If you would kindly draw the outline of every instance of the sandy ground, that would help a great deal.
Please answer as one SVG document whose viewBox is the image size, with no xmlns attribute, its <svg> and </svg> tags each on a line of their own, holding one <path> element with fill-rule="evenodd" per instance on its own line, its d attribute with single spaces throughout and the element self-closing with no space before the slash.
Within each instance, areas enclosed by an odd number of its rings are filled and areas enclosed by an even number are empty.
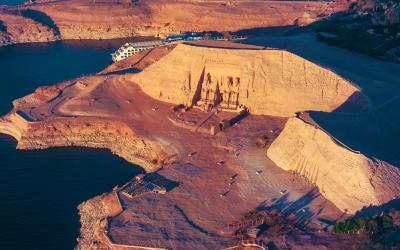
<svg viewBox="0 0 400 250">
<path fill-rule="evenodd" d="M 229 223 L 242 220 L 245 214 L 255 209 L 264 210 L 277 209 L 287 220 L 292 211 L 302 229 L 284 229 L 263 234 L 259 239 L 267 243 L 271 242 L 279 248 L 289 246 L 295 249 L 349 249 L 352 244 L 358 241 L 357 237 L 340 236 L 317 231 L 314 224 L 320 219 L 333 222 L 346 216 L 321 195 L 316 188 L 303 178 L 276 166 L 266 155 L 269 145 L 286 123 L 286 118 L 250 115 L 238 124 L 214 136 L 194 131 L 191 127 L 178 126 L 170 121 L 172 105 L 155 100 L 145 95 L 136 84 L 129 81 L 123 74 L 133 74 L 139 72 L 171 51 L 174 46 L 166 46 L 159 49 L 144 52 L 112 65 L 96 76 L 84 78 L 64 89 L 58 97 L 46 103 L 22 109 L 33 119 L 39 122 L 59 118 L 90 117 L 121 121 L 129 126 L 137 135 L 157 142 L 174 159 L 157 173 L 177 183 L 176 187 L 164 195 L 149 194 L 132 200 L 121 196 L 125 211 L 111 220 L 108 234 L 114 242 L 124 244 L 136 244 L 151 247 L 169 247 L 175 249 L 217 249 L 230 246 L 238 242 L 234 237 L 220 237 L 220 231 Z M 101 38 L 128 37 L 136 34 L 145 35 L 168 34 L 187 30 L 194 31 L 212 30 L 233 31 L 256 27 L 260 28 L 310 22 L 319 15 L 324 15 L 335 11 L 335 6 L 321 2 L 237 1 L 228 6 L 220 1 L 149 1 L 138 6 L 129 1 L 103 3 L 93 6 L 91 1 L 80 1 L 74 0 L 43 3 L 29 7 L 46 14 L 54 24 L 54 28 L 39 24 L 33 20 L 9 14 L 0 15 L 11 34 L 3 34 L 7 41 L 17 42 L 62 39 Z M 399 65 L 383 62 L 345 50 L 318 43 L 312 34 L 286 36 L 277 32 L 240 42 L 245 44 L 218 43 L 205 41 L 196 44 L 200 46 L 241 49 L 257 49 L 262 46 L 288 50 L 322 66 L 329 68 L 359 86 L 369 99 L 370 105 L 362 110 L 344 106 L 331 113 L 309 112 L 314 120 L 330 133 L 354 149 L 364 152 L 371 157 L 377 157 L 399 166 L 400 162 L 398 146 L 400 118 L 398 108 L 400 104 Z M 28 31 L 37 27 L 44 31 L 42 37 L 17 34 L 23 24 Z M 190 110 L 182 116 L 204 118 L 210 114 L 199 110 Z M 257 147 L 256 140 L 262 134 L 270 134 L 270 140 L 265 147 Z M 207 126 L 233 114 L 223 112 L 212 117 Z M 308 12 L 311 16 L 305 17 L 304 12 Z M 224 160 L 222 166 L 216 163 Z"/>
<path fill-rule="evenodd" d="M 304 216 L 312 220 L 322 218 L 333 221 L 344 216 L 341 212 L 319 194 L 315 188 L 300 177 L 280 169 L 266 157 L 266 149 L 255 146 L 258 135 L 282 130 L 285 118 L 262 116 L 249 116 L 237 125 L 214 137 L 174 125 L 166 118 L 170 115 L 172 106 L 149 98 L 134 84 L 124 80 L 124 76 L 110 75 L 91 77 L 85 79 L 89 86 L 81 90 L 76 84 L 67 88 L 61 96 L 48 104 L 31 109 L 30 115 L 35 119 L 43 119 L 41 114 L 47 113 L 53 117 L 83 116 L 90 117 L 103 117 L 123 121 L 141 136 L 155 140 L 163 146 L 166 151 L 176 155 L 174 163 L 164 167 L 158 173 L 178 183 L 178 186 L 164 196 L 148 195 L 132 200 L 123 197 L 125 211 L 111 221 L 109 230 L 111 238 L 118 243 L 138 244 L 146 246 L 156 246 L 171 247 L 175 249 L 218 249 L 233 244 L 236 240 L 229 238 L 223 238 L 217 235 L 219 229 L 232 222 L 240 220 L 246 213 L 257 208 L 261 209 L 276 208 L 287 213 L 304 209 Z M 289 245 L 298 241 L 304 244 L 313 244 L 310 236 L 300 240 L 293 237 Z M 209 115 L 202 111 L 194 110 L 187 113 L 194 112 L 203 117 Z M 229 113 L 220 113 L 221 117 L 233 115 Z M 220 166 L 216 163 L 222 160 L 226 163 Z M 230 186 L 233 175 L 237 175 Z M 274 239 L 266 237 L 267 242 Z M 322 234 L 322 238 L 331 236 Z M 187 156 L 196 151 L 192 157 Z M 278 240 L 277 244 L 284 244 Z"/>
<path fill-rule="evenodd" d="M 278 247 L 290 246 L 296 249 L 347 249 L 360 239 L 356 237 L 339 236 L 317 231 L 314 223 L 321 219 L 332 222 L 345 217 L 333 204 L 321 196 L 317 189 L 303 178 L 279 168 L 267 157 L 266 152 L 269 145 L 283 127 L 287 119 L 278 117 L 250 115 L 236 125 L 214 136 L 195 131 L 190 127 L 177 126 L 168 119 L 177 115 L 171 114 L 173 105 L 151 99 L 136 84 L 129 81 L 121 72 L 133 74 L 143 69 L 166 54 L 171 48 L 164 47 L 151 51 L 147 51 L 109 67 L 99 75 L 80 79 L 75 83 L 64 89 L 58 97 L 46 103 L 23 110 L 35 121 L 49 120 L 59 117 L 72 119 L 76 116 L 87 117 L 100 117 L 125 123 L 139 136 L 156 141 L 174 159 L 157 173 L 177 183 L 176 187 L 164 195 L 149 194 L 132 200 L 121 196 L 125 210 L 119 215 L 111 220 L 108 234 L 114 242 L 124 244 L 137 244 L 150 247 L 170 247 L 174 249 L 217 249 L 230 246 L 239 241 L 234 238 L 220 236 L 220 230 L 230 223 L 242 220 L 244 215 L 255 209 L 264 210 L 276 209 L 287 219 L 291 213 L 305 231 L 298 229 L 289 230 L 285 228 L 276 232 L 266 233 L 259 238 L 267 243 L 272 242 Z M 367 88 L 381 79 L 389 86 L 394 86 L 397 66 L 389 64 L 384 67 L 380 63 L 369 60 L 370 64 L 362 64 L 362 56 L 354 56 L 349 52 L 334 48 L 319 54 L 311 54 L 313 46 L 326 46 L 319 44 L 312 44 L 309 37 L 297 36 L 282 39 L 272 37 L 255 39 L 249 42 L 277 47 L 281 45 L 293 50 L 302 48 L 305 57 L 319 56 L 321 61 L 337 53 L 349 59 L 348 63 L 360 62 L 354 71 L 347 71 L 342 60 L 326 60 L 323 66 L 328 64 L 360 86 Z M 183 118 L 197 117 L 198 120 L 205 118 L 210 113 L 195 109 L 182 114 Z M 258 137 L 263 134 L 269 134 L 270 140 L 265 147 L 257 147 L 256 142 Z M 372 72 L 369 76 L 361 78 L 363 70 L 375 68 L 384 73 L 375 76 Z M 232 113 L 220 112 L 208 124 L 233 115 Z M 382 100 L 376 97 L 371 97 L 374 108 Z M 248 45 L 234 44 L 235 48 L 248 48 Z M 225 42 L 206 46 L 229 46 Z M 382 95 L 389 94 L 389 90 L 382 90 Z M 224 164 L 216 164 L 222 160 Z"/>
</svg>

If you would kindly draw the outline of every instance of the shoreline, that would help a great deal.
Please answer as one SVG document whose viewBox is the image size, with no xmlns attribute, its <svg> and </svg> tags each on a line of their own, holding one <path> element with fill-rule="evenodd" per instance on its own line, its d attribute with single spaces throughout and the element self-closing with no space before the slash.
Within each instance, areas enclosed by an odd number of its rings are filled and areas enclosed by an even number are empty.
<svg viewBox="0 0 400 250">
<path fill-rule="evenodd" d="M 130 136 L 124 139 L 117 129 L 113 128 L 108 129 L 107 133 L 102 133 L 94 127 L 94 132 L 84 134 L 81 129 L 85 129 L 88 120 L 100 127 L 107 126 L 113 127 L 116 126 L 125 126 L 121 123 L 108 120 L 88 118 L 90 119 L 83 119 L 81 123 L 73 121 L 72 123 L 67 119 L 59 118 L 45 122 L 29 122 L 14 112 L 10 112 L 4 118 L 0 120 L 0 133 L 6 134 L 11 136 L 17 140 L 17 149 L 25 150 L 48 149 L 46 148 L 77 146 L 83 147 L 108 149 L 112 153 L 135 165 L 141 166 L 147 172 L 152 172 L 158 170 L 163 159 L 160 155 L 163 155 L 163 151 L 158 151 L 154 143 L 146 139 L 126 134 L 123 136 Z M 55 131 L 62 124 L 70 124 L 71 128 L 71 134 L 65 134 L 49 133 L 49 129 Z M 33 130 L 37 133 L 46 132 L 46 138 L 30 136 Z M 80 131 L 77 136 L 74 131 Z"/>
<path fill-rule="evenodd" d="M 36 4 L 5 7 L 0 11 L 0 44 L 16 44 L 30 42 L 43 42 L 72 39 L 76 40 L 83 39 L 108 39 L 127 38 L 137 36 L 154 36 L 158 37 L 185 32 L 205 32 L 209 31 L 224 32 L 248 32 L 253 29 L 272 27 L 282 27 L 296 24 L 304 25 L 345 8 L 345 4 L 329 2 L 283 1 L 240 1 L 232 3 L 227 3 L 219 1 L 204 2 L 200 1 L 187 1 L 183 0 L 175 1 L 168 0 L 160 1 L 150 0 L 145 2 L 115 1 L 94 3 L 88 0 L 81 1 L 74 0 L 70 1 L 42 2 Z M 193 22 L 194 15 L 207 16 L 202 22 Z M 104 16 L 108 21 L 106 25 L 101 18 L 95 16 Z M 243 21 L 235 22 L 239 15 Z M 210 11 L 214 12 L 214 15 L 209 15 Z"/>
<path fill-rule="evenodd" d="M 316 211 L 322 206 L 326 217 L 336 218 L 348 212 L 353 213 L 369 203 L 379 204 L 392 197 L 378 197 L 381 193 L 379 181 L 386 179 L 385 173 L 373 172 L 373 177 L 377 174 L 378 189 L 366 179 L 377 166 L 366 157 L 360 156 L 359 161 L 351 162 L 348 169 L 342 170 L 348 162 L 339 162 L 337 154 L 354 158 L 354 153 L 333 141 L 329 134 L 290 115 L 297 110 L 315 109 L 330 112 L 340 106 L 358 89 L 335 74 L 298 56 L 278 51 L 263 51 L 266 59 L 277 58 L 266 65 L 283 75 L 272 79 L 263 69 L 264 63 L 248 69 L 248 75 L 240 73 L 240 67 L 253 57 L 254 50 L 234 50 L 178 45 L 170 51 L 166 48 L 157 48 L 148 53 L 139 54 L 121 63 L 140 68 L 140 73 L 108 77 L 100 75 L 80 78 L 70 84 L 62 84 L 39 89 L 33 94 L 15 101 L 13 110 L 0 125 L 0 129 L 19 137 L 17 149 L 36 149 L 65 146 L 79 146 L 107 148 L 128 161 L 137 163 L 147 171 L 159 170 L 159 174 L 180 183 L 178 188 L 164 196 L 137 197 L 133 200 L 123 199 L 126 209 L 114 217 L 109 225 L 111 235 L 117 244 L 137 245 L 136 239 L 143 240 L 144 246 L 150 242 L 145 238 L 160 237 L 160 227 L 169 227 L 169 233 L 173 235 L 175 228 L 167 223 L 175 217 L 178 224 L 189 235 L 201 239 L 192 243 L 221 247 L 227 242 L 215 233 L 216 229 L 251 210 L 260 207 L 272 207 L 282 199 L 290 213 L 290 202 L 296 202 L 311 196 L 307 209 Z M 244 92 L 257 93 L 270 88 L 272 80 L 290 79 L 287 88 L 299 95 L 292 85 L 296 84 L 306 98 L 314 100 L 310 109 L 307 102 L 295 102 L 290 106 L 283 106 L 278 99 L 266 109 L 269 99 L 256 98 L 238 99 L 258 115 L 251 115 L 231 129 L 213 136 L 194 132 L 186 127 L 176 126 L 170 119 L 173 105 L 196 97 L 196 89 L 201 89 L 202 80 L 198 81 L 199 86 L 191 85 L 203 78 L 196 66 L 213 74 L 223 71 L 223 65 L 233 65 L 228 73 L 246 80 L 254 69 L 265 74 L 253 80 L 252 89 L 238 89 Z M 208 113 L 200 109 L 192 109 L 174 115 L 203 127 L 202 119 Z M 288 72 L 283 70 L 283 57 L 291 65 L 302 65 L 314 73 L 305 82 L 300 73 L 299 80 L 292 78 L 301 67 L 290 68 Z M 206 120 L 207 126 L 232 117 L 234 113 L 221 111 L 217 116 Z M 268 140 L 262 149 L 253 144 L 263 131 L 269 131 Z M 336 192 L 335 173 L 344 180 L 345 194 Z M 29 117 L 39 122 L 25 121 L 16 111 L 29 112 Z M 361 175 L 359 179 L 355 178 L 353 185 L 346 183 L 347 176 L 355 173 Z M 182 59 L 180 68 L 174 67 L 173 72 L 169 67 L 177 58 Z M 140 223 L 146 223 L 152 227 L 142 235 Z M 324 177 L 333 183 L 331 188 L 324 187 Z M 355 194 L 351 187 L 360 185 L 362 192 Z M 323 139 L 330 148 L 324 148 L 317 144 Z M 215 54 L 224 54 L 224 60 L 215 60 Z M 329 159 L 336 168 L 324 168 Z M 392 169 L 382 163 L 380 167 L 389 173 Z M 103 201 L 93 198 L 93 207 Z M 309 155 L 320 155 L 314 163 Z M 89 245 L 99 242 L 88 237 Z M 102 222 L 95 218 L 93 223 L 99 226 Z M 108 216 L 99 210 L 102 219 Z M 321 79 L 326 81 L 325 86 L 320 86 Z M 157 213 L 146 213 L 154 208 Z M 321 99 L 318 89 L 323 88 Z M 297 178 L 291 171 L 302 176 Z M 162 241 L 166 247 L 170 243 Z M 82 217 L 87 217 L 83 211 Z"/>
<path fill-rule="evenodd" d="M 133 40 L 136 41 L 136 39 L 150 39 L 154 38 L 155 39 L 159 39 L 155 36 L 146 36 L 139 35 L 135 36 L 125 36 L 110 38 L 103 39 L 91 38 L 85 38 L 69 39 L 71 38 L 65 39 L 61 38 L 52 40 L 40 41 L 30 41 L 22 42 L 4 43 L 0 43 L 0 48 L 5 47 L 16 45 L 26 45 L 33 44 L 31 45 L 40 44 L 45 44 L 61 42 L 83 42 L 81 43 L 88 42 L 98 42 L 103 41 L 103 42 L 124 41 L 129 41 Z"/>
</svg>

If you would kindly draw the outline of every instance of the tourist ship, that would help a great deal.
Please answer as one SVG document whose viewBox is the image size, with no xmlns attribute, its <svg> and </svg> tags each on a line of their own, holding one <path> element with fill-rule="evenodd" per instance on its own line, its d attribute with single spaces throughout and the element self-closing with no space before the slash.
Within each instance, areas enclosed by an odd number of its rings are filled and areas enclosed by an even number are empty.
<svg viewBox="0 0 400 250">
<path fill-rule="evenodd" d="M 166 44 L 180 43 L 186 41 L 211 40 L 229 40 L 225 36 L 219 33 L 213 32 L 215 33 L 193 33 L 189 32 L 187 33 L 177 34 L 173 34 L 168 36 L 163 40 L 157 40 L 145 41 L 139 42 L 127 43 L 122 46 L 115 52 L 111 54 L 113 62 L 116 62 L 122 60 L 131 56 L 139 52 L 143 51 L 159 46 Z M 245 39 L 244 36 L 233 35 L 232 38 L 236 40 L 237 39 Z"/>
<path fill-rule="evenodd" d="M 153 40 L 151 41 L 145 41 L 139 42 L 127 43 L 120 47 L 115 53 L 111 54 L 112 58 L 113 61 L 116 62 L 122 60 L 131 56 L 139 52 L 153 48 L 161 45 L 165 43 L 161 40 Z"/>
</svg>

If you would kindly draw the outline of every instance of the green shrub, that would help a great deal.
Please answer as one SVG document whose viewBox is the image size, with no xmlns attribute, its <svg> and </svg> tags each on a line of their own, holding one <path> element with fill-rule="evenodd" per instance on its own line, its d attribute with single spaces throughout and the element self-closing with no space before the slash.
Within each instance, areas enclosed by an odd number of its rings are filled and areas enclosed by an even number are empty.
<svg viewBox="0 0 400 250">
<path fill-rule="evenodd" d="M 393 228 L 394 225 L 392 217 L 388 214 L 372 217 L 359 217 L 355 219 L 351 219 L 338 222 L 334 225 L 333 230 L 334 233 L 364 233 L 368 234 L 373 235 L 377 234 L 389 229 Z"/>
</svg>

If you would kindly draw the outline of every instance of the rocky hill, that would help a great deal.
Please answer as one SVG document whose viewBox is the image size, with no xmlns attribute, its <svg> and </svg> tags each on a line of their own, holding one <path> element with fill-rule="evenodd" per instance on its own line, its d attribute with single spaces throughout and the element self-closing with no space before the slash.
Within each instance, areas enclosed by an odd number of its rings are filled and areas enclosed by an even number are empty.
<svg viewBox="0 0 400 250">
<path fill-rule="evenodd" d="M 53 41 L 59 39 L 54 33 L 51 27 L 46 26 L 45 24 L 39 23 L 35 21 L 30 18 L 25 17 L 21 15 L 17 15 L 10 13 L 2 13 L 0 10 L 0 45 L 16 43 L 41 42 Z"/>
<path fill-rule="evenodd" d="M 189 106 L 198 102 L 197 93 L 201 89 L 203 95 L 209 85 L 224 93 L 227 89 L 227 79 L 236 79 L 239 104 L 247 107 L 252 114 L 291 117 L 297 112 L 308 110 L 334 111 L 344 104 L 361 105 L 368 109 L 368 102 L 358 87 L 331 71 L 286 51 L 267 49 L 226 49 L 196 46 L 188 44 L 179 44 L 168 54 L 139 73 L 128 75 L 127 79 L 140 85 L 143 91 L 155 99 L 176 104 L 183 103 Z M 372 204 L 379 205 L 396 198 L 400 191 L 396 182 L 400 177 L 400 170 L 385 162 L 370 158 L 345 146 L 316 125 L 310 125 L 297 118 L 290 118 L 282 132 L 268 150 L 268 156 L 277 166 L 305 177 L 309 181 L 318 187 L 322 195 L 344 212 L 353 213 Z"/>
<path fill-rule="evenodd" d="M 400 2 L 395 0 L 358 0 L 350 4 L 347 11 L 333 15 L 327 19 L 322 21 L 315 25 L 316 30 L 318 33 L 318 39 L 333 45 L 351 49 L 359 52 L 368 54 L 382 59 L 400 62 Z"/>
<path fill-rule="evenodd" d="M 275 1 L 271 2 L 257 1 L 193 1 L 181 0 L 177 1 L 167 0 L 160 1 L 152 0 L 141 1 L 121 0 L 102 1 L 80 0 L 62 1 L 37 1 L 14 7 L 0 7 L 0 44 L 51 40 L 60 39 L 108 39 L 137 36 L 156 35 L 164 35 L 186 31 L 233 31 L 263 27 L 284 26 L 300 23 L 305 24 L 341 9 L 341 5 L 334 5 L 324 2 L 303 2 L 299 1 L 287 2 Z"/>
<path fill-rule="evenodd" d="M 306 178 L 318 187 L 322 195 L 332 202 L 340 209 L 345 212 L 354 213 L 364 207 L 383 204 L 397 197 L 400 193 L 400 187 L 396 184 L 400 177 L 400 170 L 385 162 L 375 159 L 371 159 L 359 152 L 353 151 L 342 144 L 321 129 L 305 122 L 297 118 L 291 118 L 286 124 L 284 129 L 268 150 L 268 156 L 280 167 L 288 171 L 293 171 Z"/>
<path fill-rule="evenodd" d="M 297 246 L 307 249 L 351 249 L 360 239 L 355 236 L 339 235 L 321 231 L 321 222 L 337 220 L 371 205 L 380 206 L 398 197 L 400 193 L 400 170 L 392 165 L 344 145 L 303 111 L 310 110 L 333 112 L 348 103 L 360 105 L 370 111 L 374 109 L 373 102 L 368 101 L 368 93 L 334 71 L 287 51 L 223 41 L 199 41 L 173 46 L 161 46 L 116 63 L 97 75 L 76 79 L 51 87 L 44 87 L 25 97 L 14 101 L 14 109 L 0 120 L 0 131 L 16 138 L 18 149 L 43 149 L 51 147 L 78 146 L 108 149 L 130 162 L 141 165 L 146 171 L 158 170 L 157 174 L 177 184 L 164 195 L 154 193 L 132 199 L 121 195 L 122 213 L 116 197 L 101 196 L 79 206 L 82 226 L 78 249 L 141 249 L 155 247 L 178 249 L 220 249 L 231 244 L 219 229 L 246 223 L 246 215 L 256 210 L 276 210 L 292 229 L 268 227 L 267 232 L 260 235 L 258 239 L 278 241 L 277 248 Z M 360 110 L 347 113 L 348 122 L 354 122 L 353 118 Z M 251 112 L 243 116 L 243 105 Z M 264 139 L 261 146 L 256 144 L 260 138 Z M 191 108 L 175 104 L 195 105 Z M 106 219 L 112 213 L 117 216 Z"/>
<path fill-rule="evenodd" d="M 366 100 L 359 91 L 358 87 L 331 71 L 286 51 L 269 49 L 260 50 L 250 49 L 227 49 L 202 47 L 180 43 L 177 47 L 164 57 L 139 73 L 130 75 L 130 80 L 139 84 L 146 93 L 156 99 L 177 104 L 183 103 L 189 106 L 199 101 L 199 89 L 205 89 L 207 84 L 214 86 L 218 85 L 219 91 L 223 93 L 227 87 L 227 79 L 235 79 L 238 90 L 238 103 L 247 107 L 252 114 L 289 117 L 300 111 L 307 110 L 333 111 L 347 101 L 359 105 L 367 105 Z"/>
</svg>

